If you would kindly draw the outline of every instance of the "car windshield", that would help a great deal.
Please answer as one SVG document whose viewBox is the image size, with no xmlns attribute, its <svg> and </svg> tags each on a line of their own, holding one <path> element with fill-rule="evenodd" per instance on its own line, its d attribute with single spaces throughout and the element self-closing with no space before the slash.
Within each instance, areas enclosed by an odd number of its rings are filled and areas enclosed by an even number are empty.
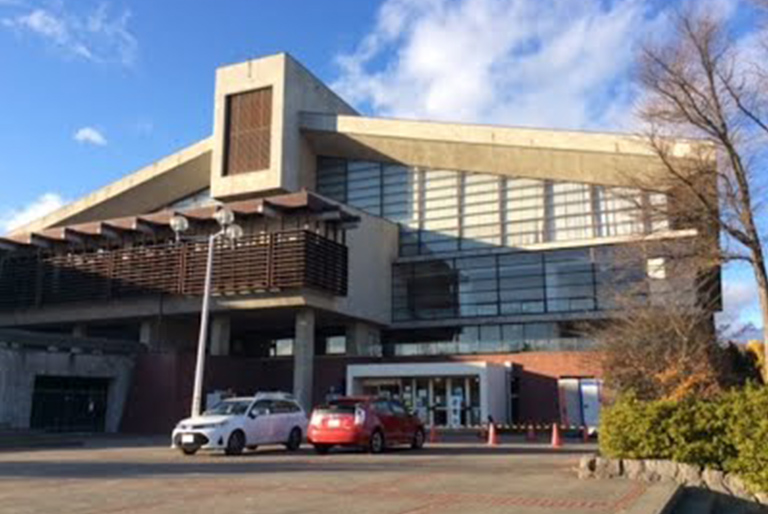
<svg viewBox="0 0 768 514">
<path fill-rule="evenodd" d="M 244 415 L 252 401 L 250 400 L 224 400 L 211 409 L 205 411 L 203 415 Z"/>
</svg>

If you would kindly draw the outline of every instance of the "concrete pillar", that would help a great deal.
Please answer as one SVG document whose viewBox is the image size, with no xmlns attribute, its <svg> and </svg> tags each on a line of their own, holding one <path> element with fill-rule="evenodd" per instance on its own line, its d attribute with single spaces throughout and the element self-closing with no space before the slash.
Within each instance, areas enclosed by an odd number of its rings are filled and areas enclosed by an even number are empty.
<svg viewBox="0 0 768 514">
<path fill-rule="evenodd" d="M 210 342 L 210 355 L 215 356 L 227 356 L 230 354 L 231 322 L 230 317 L 225 315 L 216 315 L 211 319 Z"/>
<path fill-rule="evenodd" d="M 160 348 L 162 342 L 161 325 L 158 319 L 152 318 L 150 319 L 142 320 L 140 324 L 139 337 L 139 341 L 149 349 L 156 350 Z"/>
<path fill-rule="evenodd" d="M 346 354 L 349 356 L 380 356 L 380 329 L 373 325 L 360 321 L 352 321 L 347 325 L 346 334 Z"/>
<path fill-rule="evenodd" d="M 295 320 L 293 392 L 302 407 L 308 412 L 312 409 L 313 374 L 315 338 L 315 311 L 310 308 L 304 308 L 297 312 Z"/>
<path fill-rule="evenodd" d="M 75 337 L 80 337 L 84 338 L 87 337 L 87 325 L 83 323 L 78 323 L 73 326 L 72 335 Z"/>
</svg>

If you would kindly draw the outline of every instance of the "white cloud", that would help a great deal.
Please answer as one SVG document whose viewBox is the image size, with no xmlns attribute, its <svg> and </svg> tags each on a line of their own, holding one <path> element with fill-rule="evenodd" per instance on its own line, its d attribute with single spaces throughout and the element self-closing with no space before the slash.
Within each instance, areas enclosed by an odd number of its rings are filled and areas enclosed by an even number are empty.
<svg viewBox="0 0 768 514">
<path fill-rule="evenodd" d="M 107 145 L 107 141 L 103 133 L 94 127 L 86 126 L 77 130 L 73 136 L 74 140 L 80 143 L 98 146 L 103 146 Z"/>
<path fill-rule="evenodd" d="M 56 210 L 67 203 L 62 196 L 56 193 L 49 192 L 42 195 L 27 205 L 19 208 L 9 210 L 0 214 L 0 233 L 5 233 L 22 226 Z"/>
<path fill-rule="evenodd" d="M 22 14 L 0 20 L 0 24 L 21 33 L 28 33 L 38 37 L 67 56 L 77 57 L 88 61 L 105 63 L 116 62 L 126 66 L 132 65 L 136 57 L 138 46 L 137 40 L 127 26 L 131 15 L 128 9 L 117 15 L 111 17 L 105 2 L 89 13 L 78 13 L 66 11 L 63 3 L 53 3 L 49 8 L 35 7 Z"/>
<path fill-rule="evenodd" d="M 668 22 L 665 11 L 653 10 L 652 3 L 639 0 L 616 0 L 612 2 L 567 0 L 386 0 L 379 10 L 375 26 L 353 52 L 337 56 L 340 74 L 333 87 L 344 97 L 383 116 L 568 128 L 629 129 L 636 95 L 630 76 L 638 44 L 642 39 L 665 30 Z M 722 11 L 723 0 L 708 0 Z"/>
</svg>

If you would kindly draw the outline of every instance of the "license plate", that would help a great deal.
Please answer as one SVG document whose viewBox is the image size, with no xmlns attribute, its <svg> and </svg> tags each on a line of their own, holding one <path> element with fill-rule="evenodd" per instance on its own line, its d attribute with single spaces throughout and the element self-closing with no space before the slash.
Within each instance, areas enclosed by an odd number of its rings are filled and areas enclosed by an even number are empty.
<svg viewBox="0 0 768 514">
<path fill-rule="evenodd" d="M 189 443 L 193 443 L 195 442 L 195 438 L 193 434 L 183 434 L 181 438 L 181 442 L 185 444 Z"/>
<path fill-rule="evenodd" d="M 337 428 L 341 426 L 341 421 L 338 419 L 330 419 L 328 422 L 328 427 L 331 428 Z"/>
</svg>

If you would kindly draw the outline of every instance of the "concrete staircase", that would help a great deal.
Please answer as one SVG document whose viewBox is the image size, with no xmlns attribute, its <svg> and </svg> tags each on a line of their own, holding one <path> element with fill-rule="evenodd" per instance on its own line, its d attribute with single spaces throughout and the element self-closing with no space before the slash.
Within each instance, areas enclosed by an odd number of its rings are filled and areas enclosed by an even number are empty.
<svg viewBox="0 0 768 514">
<path fill-rule="evenodd" d="M 700 488 L 685 488 L 675 496 L 662 512 L 666 514 L 768 514 L 768 507 L 749 501 L 739 499 Z"/>
</svg>

